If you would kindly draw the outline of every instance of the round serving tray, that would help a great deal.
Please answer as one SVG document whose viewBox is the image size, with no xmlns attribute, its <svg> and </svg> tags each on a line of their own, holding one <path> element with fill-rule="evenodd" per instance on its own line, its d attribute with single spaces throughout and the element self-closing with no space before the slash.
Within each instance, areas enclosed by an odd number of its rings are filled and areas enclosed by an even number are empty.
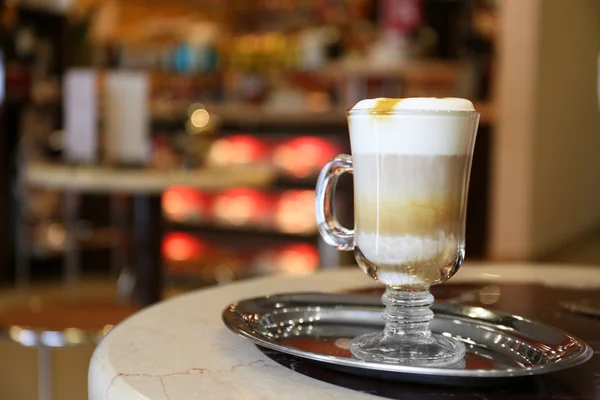
<svg viewBox="0 0 600 400">
<path fill-rule="evenodd" d="M 222 315 L 225 325 L 236 334 L 251 340 L 258 345 L 291 355 L 318 362 L 328 367 L 350 373 L 395 380 L 403 380 L 447 384 L 468 384 L 492 382 L 502 379 L 544 374 L 576 366 L 590 359 L 593 353 L 589 346 L 575 337 L 561 330 L 520 317 L 479 307 L 439 303 L 433 305 L 435 316 L 431 329 L 436 333 L 454 337 L 463 342 L 467 348 L 465 362 L 455 368 L 427 368 L 393 364 L 366 362 L 352 357 L 348 349 L 349 341 L 356 336 L 383 329 L 381 314 L 383 307 L 378 296 L 355 294 L 294 293 L 252 298 L 233 303 L 224 310 Z"/>
</svg>

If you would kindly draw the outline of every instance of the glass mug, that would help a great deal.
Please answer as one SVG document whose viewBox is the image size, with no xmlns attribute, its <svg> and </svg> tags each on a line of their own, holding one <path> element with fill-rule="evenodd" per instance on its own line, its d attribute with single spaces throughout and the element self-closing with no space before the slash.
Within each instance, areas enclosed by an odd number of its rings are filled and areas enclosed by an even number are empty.
<svg viewBox="0 0 600 400">
<path fill-rule="evenodd" d="M 347 113 L 353 155 L 339 155 L 326 164 L 320 174 L 316 189 L 316 214 L 319 231 L 326 243 L 340 250 L 353 251 L 360 267 L 372 278 L 388 286 L 383 297 L 385 327 L 383 331 L 360 336 L 351 341 L 350 350 L 355 357 L 368 361 L 432 367 L 454 366 L 463 361 L 465 346 L 455 338 L 432 334 L 430 329 L 433 313 L 430 308 L 434 300 L 429 291 L 430 286 L 445 282 L 458 270 L 464 258 L 466 207 L 470 171 L 479 115 L 468 100 L 460 99 L 383 99 L 363 100 Z M 336 183 L 340 175 L 348 172 L 353 174 L 355 226 L 353 230 L 341 226 L 335 218 L 333 204 Z"/>
</svg>

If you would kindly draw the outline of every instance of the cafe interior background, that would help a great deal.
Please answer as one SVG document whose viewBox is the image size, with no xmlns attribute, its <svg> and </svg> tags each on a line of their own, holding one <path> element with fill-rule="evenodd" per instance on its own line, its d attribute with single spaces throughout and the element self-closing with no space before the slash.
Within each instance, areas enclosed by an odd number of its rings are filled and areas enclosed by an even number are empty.
<svg viewBox="0 0 600 400">
<path fill-rule="evenodd" d="M 370 97 L 453 96 L 470 98 L 482 116 L 475 151 L 468 205 L 467 261 L 520 261 L 566 262 L 590 265 L 590 274 L 599 274 L 600 244 L 600 2 L 593 0 L 229 0 L 3 0 L 1 9 L 0 42 L 0 253 L 0 326 L 9 331 L 11 321 L 37 317 L 94 324 L 94 318 L 122 316 L 124 311 L 194 289 L 269 274 L 305 275 L 323 269 L 356 267 L 352 258 L 325 245 L 317 234 L 314 206 L 316 176 L 324 164 L 336 154 L 350 152 L 344 111 L 360 99 Z M 38 376 L 38 348 L 21 346 L 10 340 L 11 330 L 0 343 L 0 399 L 36 399 Z M 87 367 L 94 345 L 51 349 L 52 391 L 59 399 L 85 399 Z M 352 225 L 352 187 L 350 179 L 343 181 L 336 195 L 337 213 L 346 226 Z"/>
</svg>

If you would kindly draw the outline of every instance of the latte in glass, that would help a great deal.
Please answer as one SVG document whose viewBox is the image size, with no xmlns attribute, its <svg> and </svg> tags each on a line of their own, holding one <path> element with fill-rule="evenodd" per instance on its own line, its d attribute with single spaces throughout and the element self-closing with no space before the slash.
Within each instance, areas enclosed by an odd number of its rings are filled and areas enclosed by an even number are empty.
<svg viewBox="0 0 600 400">
<path fill-rule="evenodd" d="M 349 124 L 354 166 L 355 213 L 356 227 L 355 250 L 359 264 L 369 275 L 387 285 L 401 287 L 424 287 L 445 281 L 455 272 L 464 256 L 464 217 L 470 164 L 473 148 L 473 134 L 477 121 L 472 114 L 463 111 L 474 111 L 472 103 L 464 99 L 411 98 L 407 99 L 372 99 L 359 102 L 349 113 Z"/>
</svg>

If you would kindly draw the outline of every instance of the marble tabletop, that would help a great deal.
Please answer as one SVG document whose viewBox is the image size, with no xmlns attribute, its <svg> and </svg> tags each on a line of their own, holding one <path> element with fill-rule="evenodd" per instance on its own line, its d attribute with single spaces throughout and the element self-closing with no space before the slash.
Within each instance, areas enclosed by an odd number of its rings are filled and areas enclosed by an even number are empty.
<svg viewBox="0 0 600 400">
<path fill-rule="evenodd" d="M 89 396 L 90 400 L 137 399 L 336 399 L 376 399 L 380 396 L 330 383 L 336 380 L 315 379 L 274 361 L 252 344 L 227 330 L 221 320 L 221 311 L 229 304 L 239 299 L 274 293 L 301 291 L 336 291 L 362 288 L 377 285 L 357 268 L 343 268 L 301 277 L 275 276 L 216 287 L 183 295 L 145 309 L 126 320 L 111 331 L 97 348 L 92 358 L 89 371 Z M 578 288 L 587 291 L 600 287 L 600 267 L 589 267 L 525 264 L 488 264 L 466 263 L 450 283 L 486 282 L 495 283 L 538 283 L 545 286 Z M 406 398 L 438 398 L 440 394 L 417 392 L 409 387 Z M 466 392 L 474 399 L 486 398 L 475 392 Z M 598 341 L 590 344 L 597 350 Z M 547 398 L 537 396 L 520 398 Z M 375 390 L 370 393 L 383 394 Z M 529 301 L 536 301 L 529 295 Z"/>
</svg>

